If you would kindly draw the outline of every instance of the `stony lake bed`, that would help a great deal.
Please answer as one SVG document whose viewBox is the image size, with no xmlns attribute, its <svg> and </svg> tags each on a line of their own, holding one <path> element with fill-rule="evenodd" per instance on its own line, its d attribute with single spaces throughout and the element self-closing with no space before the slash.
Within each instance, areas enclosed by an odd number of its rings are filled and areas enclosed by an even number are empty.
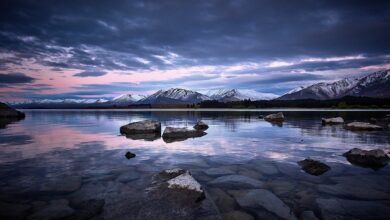
<svg viewBox="0 0 390 220">
<path fill-rule="evenodd" d="M 259 111 L 127 111 L 103 110 L 26 110 L 25 120 L 4 122 L 0 127 L 0 219 L 303 219 L 387 219 L 390 214 L 390 165 L 375 168 L 351 164 L 343 154 L 354 148 L 367 150 L 380 149 L 385 153 L 390 154 L 390 122 L 386 117 L 390 111 L 335 111 L 317 110 L 305 111 L 295 110 Z M 168 127 L 186 127 L 190 129 L 201 119 L 209 128 L 195 137 L 172 139 L 165 139 L 159 135 L 121 135 L 120 126 L 143 120 L 155 120 L 161 122 L 161 132 Z M 204 195 L 186 195 L 183 200 L 180 190 L 171 194 L 164 188 L 171 179 L 161 176 L 161 172 L 173 168 L 183 168 L 201 185 Z M 322 124 L 322 118 L 342 117 L 345 123 L 366 122 L 381 126 L 381 130 L 364 131 L 347 129 L 345 124 Z M 326 169 L 313 175 L 304 171 L 298 162 L 308 158 L 325 163 Z M 285 121 L 266 121 L 260 116 L 283 111 Z M 126 158 L 127 151 L 135 154 Z"/>
</svg>

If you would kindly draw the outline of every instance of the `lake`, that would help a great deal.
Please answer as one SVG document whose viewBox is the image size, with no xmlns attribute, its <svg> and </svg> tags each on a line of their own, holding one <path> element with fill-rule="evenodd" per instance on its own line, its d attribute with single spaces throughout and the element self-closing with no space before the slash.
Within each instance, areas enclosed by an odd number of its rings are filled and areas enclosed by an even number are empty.
<svg viewBox="0 0 390 220">
<path fill-rule="evenodd" d="M 165 169 L 178 167 L 190 170 L 194 178 L 202 184 L 222 216 L 226 219 L 333 219 L 387 219 L 390 214 L 390 166 L 374 169 L 351 165 L 342 154 L 353 148 L 370 149 L 381 149 L 390 154 L 390 132 L 387 121 L 382 120 L 390 111 L 370 111 L 283 110 L 285 121 L 279 124 L 273 124 L 258 118 L 273 111 L 237 111 L 217 110 L 201 111 L 155 110 L 151 111 L 99 110 L 25 110 L 26 119 L 15 122 L 6 122 L 0 128 L 0 218 L 5 219 L 40 219 L 45 215 L 53 219 L 62 219 L 77 214 L 82 219 L 131 219 L 138 213 L 133 203 L 143 197 L 152 176 Z M 119 133 L 119 126 L 146 119 L 160 120 L 163 129 L 168 126 L 179 127 L 191 127 L 200 119 L 209 125 L 206 136 L 168 143 L 159 137 L 149 140 L 127 138 Z M 239 184 L 223 183 L 215 184 L 216 179 L 228 175 L 240 175 L 261 182 L 261 188 L 267 191 L 272 207 L 257 200 L 257 206 L 243 205 L 240 201 L 244 189 Z M 321 118 L 341 116 L 346 122 L 359 121 L 369 121 L 373 117 L 378 119 L 377 124 L 386 128 L 381 131 L 356 132 L 347 130 L 341 125 L 325 126 L 321 125 Z M 321 176 L 314 176 L 303 172 L 296 162 L 309 157 L 324 162 L 332 168 Z M 137 155 L 129 160 L 124 155 L 129 151 Z M 289 214 L 279 214 L 291 209 Z"/>
</svg>

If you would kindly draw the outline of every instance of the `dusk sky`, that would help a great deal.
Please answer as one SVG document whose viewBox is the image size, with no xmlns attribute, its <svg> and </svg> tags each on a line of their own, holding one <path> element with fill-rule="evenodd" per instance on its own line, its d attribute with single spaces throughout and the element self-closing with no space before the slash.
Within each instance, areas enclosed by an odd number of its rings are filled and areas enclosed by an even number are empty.
<svg viewBox="0 0 390 220">
<path fill-rule="evenodd" d="M 2 0 L 0 4 L 0 101 L 21 101 L 33 99 L 89 98 L 110 98 L 124 93 L 139 94 L 149 94 L 157 90 L 176 87 L 200 91 L 221 88 L 251 89 L 261 92 L 282 94 L 296 87 L 323 81 L 332 81 L 347 77 L 356 77 L 390 67 L 390 1 L 282 1 L 272 0 L 204 1 L 194 0 L 161 1 L 97 0 L 92 1 L 70 0 Z"/>
</svg>

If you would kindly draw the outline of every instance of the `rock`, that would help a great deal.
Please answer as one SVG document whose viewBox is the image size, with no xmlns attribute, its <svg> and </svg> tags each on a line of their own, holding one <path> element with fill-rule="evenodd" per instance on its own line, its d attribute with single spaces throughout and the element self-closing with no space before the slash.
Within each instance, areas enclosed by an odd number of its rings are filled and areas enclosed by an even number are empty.
<svg viewBox="0 0 390 220">
<path fill-rule="evenodd" d="M 201 185 L 194 179 L 188 171 L 185 173 L 173 178 L 168 181 L 167 180 L 168 186 L 168 188 L 175 189 L 182 189 L 186 190 L 200 192 L 198 193 L 204 194 L 203 190 L 201 189 Z"/>
<path fill-rule="evenodd" d="M 133 171 L 129 171 L 129 172 L 122 173 L 116 180 L 123 183 L 126 183 L 137 179 L 140 178 L 140 174 L 137 172 Z"/>
<path fill-rule="evenodd" d="M 69 203 L 66 199 L 63 199 L 59 200 L 51 200 L 49 204 L 38 211 L 34 213 L 27 218 L 30 220 L 36 220 L 34 219 L 44 220 L 57 219 L 64 218 L 73 214 L 74 210 L 73 209 L 69 207 Z"/>
<path fill-rule="evenodd" d="M 147 190 L 147 194 L 144 200 L 138 201 L 140 204 L 133 209 L 136 210 L 137 216 L 129 219 L 220 219 L 216 207 L 203 190 L 201 186 L 191 175 L 186 169 L 184 173 L 172 178 L 168 177 L 167 174 L 177 175 L 184 170 L 177 168 L 161 172 L 154 177 L 151 185 Z"/>
<path fill-rule="evenodd" d="M 382 127 L 377 125 L 372 124 L 364 122 L 352 122 L 345 125 L 346 130 L 347 129 L 355 131 L 365 131 L 378 130 L 382 130 Z"/>
<path fill-rule="evenodd" d="M 201 137 L 207 134 L 206 132 L 200 130 L 190 129 L 184 127 L 182 128 L 166 127 L 164 131 L 162 136 L 164 141 L 168 143 L 169 143 L 177 141 L 183 141 L 189 138 Z"/>
<path fill-rule="evenodd" d="M 267 182 L 267 189 L 268 187 L 273 190 L 272 191 L 272 192 L 279 196 L 283 195 L 284 196 L 290 193 L 293 193 L 297 188 L 297 182 L 288 178 L 278 177 L 279 178 L 272 179 L 272 180 Z"/>
<path fill-rule="evenodd" d="M 129 152 L 128 151 L 125 155 L 126 158 L 129 159 L 133 158 L 137 155 L 136 154 Z"/>
<path fill-rule="evenodd" d="M 390 213 L 390 207 L 387 203 L 382 203 L 379 201 L 366 201 L 358 200 L 360 201 L 334 198 L 325 199 L 323 198 L 318 198 L 316 201 L 319 207 L 321 215 L 321 219 L 326 220 L 333 220 L 356 219 L 365 219 L 388 220 Z"/>
<path fill-rule="evenodd" d="M 282 112 L 278 112 L 280 113 L 270 114 L 268 115 L 263 118 L 267 121 L 274 122 L 283 122 L 284 120 L 284 116 Z"/>
<path fill-rule="evenodd" d="M 82 178 L 79 176 L 64 176 L 66 177 L 62 177 L 55 180 L 46 182 L 41 186 L 40 191 L 45 192 L 67 193 L 69 193 L 78 190 L 81 186 L 82 182 Z"/>
<path fill-rule="evenodd" d="M 313 160 L 309 158 L 304 160 L 298 162 L 298 163 L 305 172 L 316 176 L 320 175 L 330 170 L 330 167 L 327 165 L 321 162 Z"/>
<path fill-rule="evenodd" d="M 317 187 L 319 192 L 341 197 L 356 199 L 371 200 L 390 200 L 390 189 L 388 186 L 388 182 L 390 181 L 390 177 L 377 175 L 356 175 L 352 176 L 348 176 L 330 177 L 331 180 L 336 183 L 331 185 L 325 184 L 318 184 Z"/>
<path fill-rule="evenodd" d="M 314 214 L 312 211 L 303 211 L 300 216 L 300 220 L 319 220 Z"/>
<path fill-rule="evenodd" d="M 234 199 L 224 191 L 218 188 L 210 188 L 209 191 L 211 196 L 218 208 L 220 212 L 229 212 L 235 209 L 236 207 L 236 203 Z"/>
<path fill-rule="evenodd" d="M 322 118 L 322 123 L 323 125 L 330 124 L 342 124 L 344 123 L 344 119 L 341 117 L 336 117 L 334 118 Z"/>
<path fill-rule="evenodd" d="M 368 167 L 376 170 L 381 168 L 387 165 L 387 164 L 390 160 L 389 156 L 382 150 L 381 149 L 369 150 L 364 150 L 357 148 L 353 148 L 353 149 L 343 154 L 351 164 L 352 164 L 364 167 Z"/>
<path fill-rule="evenodd" d="M 234 174 L 235 172 L 226 168 L 222 167 L 218 167 L 220 168 L 210 168 L 204 171 L 207 175 L 212 176 L 218 176 Z"/>
<path fill-rule="evenodd" d="M 127 139 L 128 138 L 134 140 L 141 140 L 150 141 L 154 141 L 161 138 L 161 133 L 159 132 L 155 132 L 157 133 L 151 133 L 135 134 L 127 134 L 125 135 Z"/>
<path fill-rule="evenodd" d="M 174 168 L 170 169 L 164 170 L 160 172 L 160 177 L 164 178 L 165 179 L 169 179 L 182 175 L 180 174 L 184 174 L 186 171 L 184 169 L 178 168 Z"/>
<path fill-rule="evenodd" d="M 225 187 L 230 188 L 259 188 L 263 186 L 264 184 L 263 182 L 252 178 L 240 175 L 229 175 L 225 176 L 222 176 L 215 179 L 207 183 L 210 185 Z"/>
<path fill-rule="evenodd" d="M 377 119 L 372 117 L 371 116 L 370 121 L 371 123 L 376 124 L 377 123 Z"/>
<path fill-rule="evenodd" d="M 263 119 L 265 117 L 263 115 L 259 115 L 258 117 L 259 119 Z"/>
<path fill-rule="evenodd" d="M 279 173 L 278 169 L 272 164 L 270 163 L 266 163 L 260 160 L 255 160 L 252 162 L 255 166 L 255 169 L 264 174 L 269 175 L 275 175 Z"/>
<path fill-rule="evenodd" d="M 94 199 L 83 202 L 76 207 L 74 208 L 77 208 L 77 211 L 66 219 L 72 220 L 75 219 L 91 219 L 96 216 L 100 214 L 103 210 L 104 204 L 105 206 L 105 201 L 103 200 L 97 200 Z"/>
<path fill-rule="evenodd" d="M 222 215 L 224 220 L 254 220 L 254 218 L 250 215 L 244 212 L 238 211 L 230 211 L 232 212 L 224 213 Z"/>
<path fill-rule="evenodd" d="M 32 208 L 31 205 L 23 204 L 16 204 L 12 203 L 0 202 L 0 218 L 3 219 L 25 219 L 26 216 L 31 208 Z"/>
<path fill-rule="evenodd" d="M 252 190 L 240 190 L 232 193 L 239 205 L 244 208 L 248 208 L 257 209 L 262 208 L 283 219 L 293 220 L 297 220 L 297 219 L 292 212 L 288 206 L 271 192 L 267 190 L 263 189 L 254 189 Z"/>
<path fill-rule="evenodd" d="M 25 114 L 22 112 L 16 110 L 10 107 L 4 103 L 0 102 L 0 118 L 15 118 L 20 119 L 25 118 Z"/>
<path fill-rule="evenodd" d="M 129 125 L 120 126 L 120 133 L 123 134 L 129 135 L 138 134 L 156 133 L 161 134 L 161 123 L 157 121 L 147 120 L 143 120 L 145 121 L 141 121 L 127 124 Z"/>
<path fill-rule="evenodd" d="M 198 121 L 194 127 L 194 129 L 199 130 L 207 130 L 209 126 L 205 123 L 202 121 Z"/>
</svg>

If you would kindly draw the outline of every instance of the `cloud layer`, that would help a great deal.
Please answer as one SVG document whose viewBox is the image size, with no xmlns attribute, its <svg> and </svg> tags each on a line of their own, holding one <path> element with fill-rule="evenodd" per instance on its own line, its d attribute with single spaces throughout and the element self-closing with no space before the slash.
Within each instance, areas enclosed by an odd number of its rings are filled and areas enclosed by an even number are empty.
<svg viewBox="0 0 390 220">
<path fill-rule="evenodd" d="M 130 91 L 147 93 L 159 87 L 179 86 L 197 89 L 203 89 L 219 87 L 237 87 L 255 89 L 262 92 L 282 93 L 299 84 L 305 84 L 320 80 L 329 80 L 366 73 L 375 69 L 388 68 L 390 61 L 390 1 L 324 1 L 281 1 L 277 0 L 201 1 L 138 1 L 116 0 L 111 1 L 97 0 L 92 2 L 85 0 L 71 1 L 59 0 L 54 3 L 50 1 L 16 0 L 3 0 L 0 17 L 0 77 L 7 78 L 10 72 L 24 73 L 25 83 L 47 84 L 54 88 L 41 92 L 43 96 L 81 92 L 79 97 L 86 97 L 81 94 L 83 85 L 92 84 L 107 85 L 107 88 L 117 89 L 117 83 L 124 82 L 134 85 L 122 90 L 109 90 L 108 94 Z M 0 93 L 8 94 L 12 91 L 1 89 Z M 18 92 L 23 92 L 25 87 L 20 87 Z"/>
</svg>

